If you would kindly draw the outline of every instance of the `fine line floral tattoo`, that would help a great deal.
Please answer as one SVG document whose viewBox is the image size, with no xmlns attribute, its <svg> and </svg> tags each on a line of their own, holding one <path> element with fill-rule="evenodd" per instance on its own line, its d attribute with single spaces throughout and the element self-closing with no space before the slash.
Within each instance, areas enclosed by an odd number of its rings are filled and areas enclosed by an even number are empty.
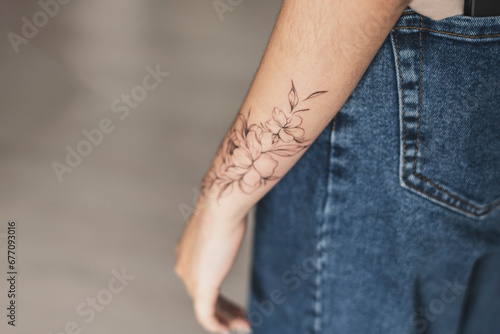
<svg viewBox="0 0 500 334">
<path fill-rule="evenodd" d="M 258 188 L 265 185 L 267 181 L 273 181 L 280 178 L 274 173 L 278 164 L 277 157 L 290 157 L 297 154 L 309 146 L 305 144 L 308 140 L 304 137 L 305 131 L 301 126 L 302 122 L 301 114 L 310 110 L 298 106 L 303 102 L 309 100 L 327 92 L 328 91 L 316 91 L 301 101 L 292 80 L 292 86 L 288 96 L 290 109 L 285 111 L 275 107 L 272 112 L 272 118 L 264 124 L 249 124 L 251 108 L 246 115 L 240 113 L 229 131 L 228 137 L 222 145 L 218 153 L 222 159 L 222 163 L 219 168 L 212 168 L 204 180 L 201 193 L 205 193 L 214 186 L 218 188 L 217 199 L 229 193 L 236 187 L 246 194 L 250 194 Z"/>
</svg>

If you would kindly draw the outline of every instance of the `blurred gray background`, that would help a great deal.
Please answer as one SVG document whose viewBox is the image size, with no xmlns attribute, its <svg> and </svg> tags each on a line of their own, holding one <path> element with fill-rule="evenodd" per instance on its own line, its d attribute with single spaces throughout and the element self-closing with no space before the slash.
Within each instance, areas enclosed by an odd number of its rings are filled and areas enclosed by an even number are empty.
<svg viewBox="0 0 500 334">
<path fill-rule="evenodd" d="M 219 17 L 212 0 L 66 0 L 54 7 L 54 0 L 42 0 L 46 8 L 36 1 L 2 0 L 0 6 L 0 277 L 1 333 L 65 333 L 73 321 L 85 334 L 116 333 L 205 333 L 195 321 L 190 302 L 181 283 L 174 275 L 174 246 L 183 228 L 201 179 L 222 137 L 239 109 L 264 50 L 281 1 L 243 1 Z M 18 276 L 17 327 L 7 326 L 6 241 L 7 222 L 12 219 L 18 223 L 17 264 Z M 54 161 L 66 165 L 67 146 L 74 150 L 86 139 L 82 132 L 98 128 L 101 120 L 108 118 L 114 127 L 71 172 L 65 172 L 59 181 L 53 168 Z M 250 238 L 248 234 L 239 257 L 222 291 L 240 303 L 245 303 L 248 286 Z M 139 93 L 149 66 L 170 74 L 127 115 L 113 112 L 113 102 L 124 94 Z M 112 270 L 134 276 L 120 292 L 109 294 L 108 282 L 113 278 Z M 89 301 L 97 297 L 108 303 L 91 319 Z"/>
</svg>

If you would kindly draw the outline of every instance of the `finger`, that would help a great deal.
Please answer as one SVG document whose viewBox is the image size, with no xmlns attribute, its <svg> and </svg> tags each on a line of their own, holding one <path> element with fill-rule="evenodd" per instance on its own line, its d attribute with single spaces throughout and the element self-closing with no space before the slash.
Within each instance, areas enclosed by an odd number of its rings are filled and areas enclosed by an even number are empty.
<svg viewBox="0 0 500 334">
<path fill-rule="evenodd" d="M 224 318 L 226 323 L 228 323 L 229 327 L 232 329 L 247 331 L 251 330 L 250 329 L 250 324 L 246 316 L 245 311 L 241 307 L 229 300 L 223 296 L 219 296 L 216 311 L 219 316 L 220 317 Z"/>
<path fill-rule="evenodd" d="M 226 311 L 218 311 L 217 313 L 217 317 L 222 320 L 224 324 L 225 324 L 231 329 L 244 332 L 249 332 L 250 330 L 250 325 L 246 317 L 239 316 Z"/>
<path fill-rule="evenodd" d="M 229 332 L 230 327 L 228 322 L 222 317 L 216 313 L 216 301 L 212 299 L 200 299 L 196 301 L 195 300 L 194 305 L 195 313 L 198 321 L 206 330 L 212 333 Z"/>
<path fill-rule="evenodd" d="M 246 315 L 244 309 L 240 306 L 236 304 L 221 294 L 218 299 L 218 305 L 221 309 L 226 310 L 230 312 L 235 315 L 245 317 Z"/>
</svg>

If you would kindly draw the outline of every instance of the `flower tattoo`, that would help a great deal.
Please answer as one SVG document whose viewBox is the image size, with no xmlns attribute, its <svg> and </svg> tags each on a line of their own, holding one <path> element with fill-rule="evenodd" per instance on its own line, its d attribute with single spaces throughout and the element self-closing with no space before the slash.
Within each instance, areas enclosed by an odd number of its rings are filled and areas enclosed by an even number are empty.
<svg viewBox="0 0 500 334">
<path fill-rule="evenodd" d="M 302 123 L 301 113 L 309 111 L 309 108 L 301 109 L 297 108 L 300 103 L 320 95 L 328 91 L 317 91 L 300 101 L 292 80 L 292 87 L 288 95 L 290 110 L 284 111 L 276 107 L 272 110 L 272 118 L 264 124 L 249 124 L 250 109 L 247 115 L 240 113 L 229 132 L 229 137 L 218 150 L 223 162 L 219 168 L 215 168 L 209 172 L 203 183 L 202 187 L 204 192 L 216 185 L 218 188 L 217 199 L 229 193 L 236 187 L 248 195 L 269 181 L 280 179 L 275 173 L 278 163 L 277 156 L 290 157 L 295 155 L 307 148 L 304 129 L 300 127 Z"/>
</svg>

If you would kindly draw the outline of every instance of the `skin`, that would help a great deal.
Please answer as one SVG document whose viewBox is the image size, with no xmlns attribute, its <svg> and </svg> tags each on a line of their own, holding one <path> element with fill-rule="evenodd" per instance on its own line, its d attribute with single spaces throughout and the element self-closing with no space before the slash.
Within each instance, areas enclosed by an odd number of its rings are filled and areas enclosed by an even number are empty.
<svg viewBox="0 0 500 334">
<path fill-rule="evenodd" d="M 177 258 L 175 270 L 193 301 L 195 314 L 201 325 L 210 333 L 224 332 L 230 329 L 247 330 L 251 328 L 243 309 L 219 293 L 221 284 L 233 263 L 245 233 L 247 213 L 279 180 L 291 168 L 337 113 L 350 95 L 410 0 L 284 0 L 267 48 L 250 89 L 233 126 L 226 136 L 204 181 L 203 190 L 194 212 L 176 246 Z M 295 108 L 309 109 L 292 115 L 290 109 L 296 99 L 301 101 Z M 277 145 L 285 145 L 285 149 L 272 151 Z M 291 120 L 293 115 L 300 115 L 300 125 L 298 120 Z M 268 144 L 268 137 L 274 138 L 275 144 Z M 313 92 L 323 92 L 307 99 Z M 278 112 L 276 108 L 285 114 L 285 118 Z M 296 96 L 292 91 L 292 81 Z"/>
</svg>

